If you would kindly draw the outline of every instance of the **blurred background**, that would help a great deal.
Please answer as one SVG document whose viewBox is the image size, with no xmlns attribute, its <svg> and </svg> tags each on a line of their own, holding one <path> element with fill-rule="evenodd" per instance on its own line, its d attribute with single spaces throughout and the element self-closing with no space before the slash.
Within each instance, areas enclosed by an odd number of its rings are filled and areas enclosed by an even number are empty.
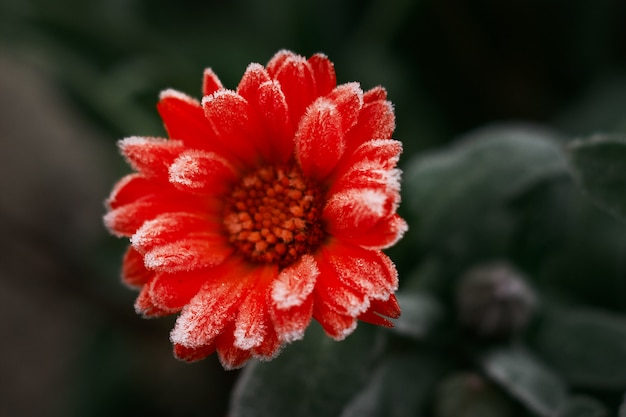
<svg viewBox="0 0 626 417">
<path fill-rule="evenodd" d="M 173 319 L 145 321 L 133 313 L 134 292 L 119 284 L 119 265 L 127 242 L 108 236 L 102 225 L 103 202 L 115 181 L 130 170 L 117 152 L 116 140 L 129 135 L 164 135 L 155 106 L 160 90 L 170 87 L 199 97 L 203 68 L 211 66 L 228 88 L 235 88 L 249 62 L 265 63 L 282 47 L 307 56 L 323 51 L 335 64 L 339 82 L 360 81 L 364 90 L 382 83 L 396 107 L 397 127 L 395 137 L 405 144 L 404 162 L 421 151 L 443 146 L 469 130 L 496 121 L 519 120 L 545 124 L 570 138 L 599 131 L 626 131 L 626 2 L 619 0 L 331 0 L 213 1 L 129 0 L 0 0 L 0 416 L 104 416 L 113 413 L 161 416 L 226 415 L 229 393 L 238 372 L 223 372 L 215 357 L 190 366 L 173 360 L 168 335 Z M 398 261 L 401 273 L 414 267 Z"/>
</svg>

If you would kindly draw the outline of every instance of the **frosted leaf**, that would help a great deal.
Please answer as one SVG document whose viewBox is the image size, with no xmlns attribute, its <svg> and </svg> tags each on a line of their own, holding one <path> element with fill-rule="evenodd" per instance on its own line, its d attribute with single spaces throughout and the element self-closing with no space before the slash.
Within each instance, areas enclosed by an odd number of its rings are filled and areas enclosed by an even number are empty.
<svg viewBox="0 0 626 417">
<path fill-rule="evenodd" d="M 278 309 L 287 309 L 292 307 L 301 305 L 313 291 L 315 285 L 316 279 L 319 274 L 319 270 L 313 256 L 306 254 L 300 258 L 298 262 L 291 265 L 284 269 L 279 273 L 278 277 L 273 283 L 271 290 L 271 297 L 273 301 Z"/>
</svg>

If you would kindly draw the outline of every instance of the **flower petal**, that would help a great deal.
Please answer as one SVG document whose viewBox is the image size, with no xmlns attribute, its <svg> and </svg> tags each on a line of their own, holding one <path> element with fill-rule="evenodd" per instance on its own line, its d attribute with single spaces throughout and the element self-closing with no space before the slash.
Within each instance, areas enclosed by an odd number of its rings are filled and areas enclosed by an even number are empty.
<svg viewBox="0 0 626 417">
<path fill-rule="evenodd" d="M 259 89 L 260 85 L 271 80 L 270 76 L 266 69 L 261 65 L 256 63 L 252 63 L 247 68 L 237 88 L 237 93 L 249 102 L 256 98 L 258 89 Z"/>
<path fill-rule="evenodd" d="M 122 281 L 130 287 L 138 288 L 142 286 L 151 279 L 155 275 L 154 271 L 148 270 L 144 264 L 143 255 L 137 251 L 131 246 L 129 246 L 125 253 L 123 260 L 122 273 Z"/>
<path fill-rule="evenodd" d="M 149 194 L 153 194 L 161 192 L 164 188 L 162 184 L 150 179 L 139 173 L 132 173 L 122 178 L 114 187 L 109 197 L 106 202 L 110 209 L 115 209 L 124 205 L 129 204 L 138 200 Z"/>
<path fill-rule="evenodd" d="M 258 117 L 248 102 L 234 91 L 222 89 L 209 96 L 205 96 L 202 101 L 206 116 L 222 146 L 233 155 L 235 155 L 244 163 L 252 166 L 257 163 L 260 155 L 269 158 L 271 151 L 264 131 L 261 127 Z"/>
<path fill-rule="evenodd" d="M 235 319 L 238 305 L 244 299 L 254 283 L 254 275 L 255 269 L 248 266 L 242 259 L 232 258 L 219 266 L 207 271 L 207 280 L 198 293 L 183 309 L 170 335 L 172 342 L 190 348 L 194 348 L 211 344 L 218 336 L 224 332 L 227 325 Z"/>
<path fill-rule="evenodd" d="M 305 253 L 296 263 L 292 264 L 285 268 L 278 274 L 278 278 L 274 281 L 271 287 L 271 299 L 276 309 L 282 310 L 303 304 L 312 292 L 315 286 L 316 279 L 319 274 L 319 270 L 313 256 Z"/>
<path fill-rule="evenodd" d="M 300 119 L 304 113 L 306 108 L 314 101 L 317 95 L 313 69 L 309 62 L 302 56 L 290 53 L 278 55 L 268 63 L 267 69 L 271 76 L 279 82 L 287 102 L 291 120 L 295 121 Z"/>
<path fill-rule="evenodd" d="M 188 362 L 193 362 L 201 360 L 205 358 L 215 352 L 215 346 L 212 342 L 212 344 L 204 345 L 197 347 L 191 348 L 178 344 L 174 344 L 173 352 L 176 358 Z"/>
<path fill-rule="evenodd" d="M 257 267 L 256 274 L 258 278 L 254 290 L 249 292 L 248 296 L 240 303 L 235 324 L 234 334 L 235 338 L 234 343 L 235 347 L 246 350 L 248 350 L 261 345 L 266 335 L 271 324 L 268 311 L 267 301 L 268 281 L 272 281 L 278 275 L 277 266 L 270 264 Z"/>
<path fill-rule="evenodd" d="M 344 139 L 341 129 L 341 115 L 333 102 L 325 98 L 320 98 L 311 105 L 301 120 L 295 136 L 296 157 L 305 176 L 319 180 L 325 178 L 336 165 L 343 153 L 345 146 Z"/>
<path fill-rule="evenodd" d="M 357 319 L 354 317 L 337 313 L 321 300 L 315 299 L 314 304 L 313 316 L 322 326 L 327 335 L 335 340 L 340 341 L 342 340 L 354 331 L 357 325 Z"/>
<path fill-rule="evenodd" d="M 180 141 L 170 140 L 159 138 L 137 137 L 129 137 L 118 142 L 120 150 L 127 158 L 133 168 L 148 177 L 152 177 L 160 180 L 168 177 L 168 167 L 185 148 L 184 144 Z"/>
<path fill-rule="evenodd" d="M 234 167 L 224 158 L 212 152 L 196 150 L 188 150 L 179 155 L 169 168 L 169 181 L 176 187 L 182 191 L 201 193 L 221 194 L 229 190 L 231 185 L 237 178 L 237 173 Z"/>
<path fill-rule="evenodd" d="M 345 190 L 334 194 L 329 199 L 323 211 L 322 219 L 328 224 L 328 229 L 333 231 L 333 235 L 340 236 L 343 232 L 348 234 L 360 228 L 368 230 L 375 226 L 381 221 L 388 218 L 394 214 L 397 208 L 399 199 L 399 195 L 378 189 L 368 188 L 359 189 L 359 188 Z"/>
<path fill-rule="evenodd" d="M 233 249 L 221 234 L 206 233 L 202 234 L 198 234 L 193 237 L 184 239 L 160 246 L 156 247 L 145 254 L 144 261 L 147 268 L 153 270 L 167 272 L 189 271 L 204 268 L 217 266 L 226 260 L 232 253 Z"/>
<path fill-rule="evenodd" d="M 316 53 L 307 60 L 312 69 L 315 81 L 317 93 L 318 96 L 323 96 L 331 92 L 336 87 L 336 76 L 333 64 L 326 55 L 320 53 Z"/>
<path fill-rule="evenodd" d="M 244 350 L 235 346 L 235 339 L 233 325 L 231 324 L 216 338 L 216 349 L 220 362 L 225 370 L 233 370 L 242 367 L 252 356 L 252 352 L 249 350 Z"/>
<path fill-rule="evenodd" d="M 343 133 L 347 132 L 357 122 L 363 103 L 363 92 L 357 82 L 350 83 L 341 85 L 331 91 L 326 97 L 333 101 L 341 115 L 342 121 L 342 129 Z"/>
<path fill-rule="evenodd" d="M 352 128 L 346 135 L 346 145 L 348 149 L 353 149 L 365 142 L 375 139 L 391 139 L 395 126 L 395 118 L 392 104 L 388 101 L 382 100 L 377 100 L 368 103 L 366 102 L 361 110 L 357 123 Z"/>
<path fill-rule="evenodd" d="M 153 305 L 162 310 L 174 313 L 179 311 L 197 294 L 201 287 L 207 279 L 207 272 L 202 270 L 200 271 L 169 273 L 158 273 L 148 286 L 148 293 Z"/>
<path fill-rule="evenodd" d="M 170 89 L 161 92 L 157 108 L 170 138 L 181 141 L 191 148 L 211 150 L 217 150 L 218 144 L 212 129 L 205 116 L 204 111 L 199 101 L 183 93 Z"/>
<path fill-rule="evenodd" d="M 224 87 L 218 77 L 211 68 L 206 68 L 203 73 L 203 77 L 202 88 L 203 96 L 209 95 Z"/>
<path fill-rule="evenodd" d="M 141 289 L 135 301 L 134 307 L 136 312 L 146 318 L 153 318 L 166 316 L 172 314 L 173 312 L 168 310 L 164 310 L 156 306 L 155 306 L 149 293 L 151 291 L 148 284 Z"/>
<path fill-rule="evenodd" d="M 273 160 L 279 163 L 286 163 L 293 154 L 294 148 L 294 138 L 295 128 L 289 114 L 286 99 L 278 81 L 270 81 L 261 85 L 257 93 L 256 101 L 251 102 L 255 105 L 256 110 L 261 117 L 261 121 L 268 133 L 268 139 L 271 140 Z"/>
</svg>

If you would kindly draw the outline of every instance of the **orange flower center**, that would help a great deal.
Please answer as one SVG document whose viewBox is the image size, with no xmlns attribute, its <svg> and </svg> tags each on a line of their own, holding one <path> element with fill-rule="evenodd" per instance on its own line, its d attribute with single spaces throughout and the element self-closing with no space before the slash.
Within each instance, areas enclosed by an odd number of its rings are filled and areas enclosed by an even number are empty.
<svg viewBox="0 0 626 417">
<path fill-rule="evenodd" d="M 320 244 L 324 236 L 322 224 L 320 219 L 322 208 L 321 192 L 318 186 L 305 179 L 297 167 L 281 167 L 268 166 L 259 169 L 243 177 L 239 185 L 235 187 L 226 204 L 224 223 L 230 242 L 245 256 L 254 262 L 276 263 L 282 266 L 288 265 Z"/>
</svg>

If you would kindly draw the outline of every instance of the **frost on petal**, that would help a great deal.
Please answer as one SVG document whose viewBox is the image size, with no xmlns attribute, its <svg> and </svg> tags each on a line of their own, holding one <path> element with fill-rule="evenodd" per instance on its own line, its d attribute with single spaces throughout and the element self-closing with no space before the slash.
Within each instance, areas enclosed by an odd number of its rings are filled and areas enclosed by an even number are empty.
<svg viewBox="0 0 626 417">
<path fill-rule="evenodd" d="M 154 271 L 148 270 L 144 264 L 143 255 L 135 250 L 132 246 L 129 246 L 124 256 L 122 266 L 122 282 L 130 287 L 137 288 L 142 286 L 154 276 Z"/>
<path fill-rule="evenodd" d="M 183 143 L 179 141 L 170 140 L 159 138 L 137 137 L 129 137 L 118 142 L 120 150 L 126 157 L 133 168 L 148 177 L 153 177 L 160 180 L 168 178 L 168 167 L 174 160 L 184 149 Z"/>
<path fill-rule="evenodd" d="M 214 134 L 209 123 L 205 118 L 204 111 L 200 103 L 195 99 L 177 91 L 169 89 L 162 92 L 158 103 L 157 108 L 170 138 L 182 141 L 186 145 L 192 148 L 215 150 L 217 145 Z"/>
<path fill-rule="evenodd" d="M 321 53 L 317 53 L 310 57 L 308 60 L 313 72 L 318 96 L 324 96 L 336 87 L 336 76 L 333 63 L 329 60 L 327 56 Z"/>
<path fill-rule="evenodd" d="M 225 370 L 233 370 L 242 367 L 252 356 L 251 350 L 246 350 L 239 348 L 235 345 L 235 339 L 233 327 L 231 323 L 217 338 L 216 343 L 216 349 L 220 363 L 221 363 Z"/>
<path fill-rule="evenodd" d="M 269 74 L 274 78 L 280 69 L 287 59 L 292 58 L 298 56 L 290 50 L 282 49 L 275 54 L 269 61 L 266 66 Z"/>
<path fill-rule="evenodd" d="M 156 194 L 162 192 L 164 186 L 160 183 L 148 178 L 141 174 L 137 173 L 132 173 L 122 178 L 114 187 L 109 197 L 106 202 L 109 209 L 114 209 L 129 204 L 149 194 Z"/>
<path fill-rule="evenodd" d="M 215 153 L 197 150 L 189 150 L 180 154 L 169 168 L 169 181 L 176 187 L 182 191 L 217 194 L 224 193 L 229 189 L 232 182 L 236 180 L 237 174 L 234 167 L 225 159 Z"/>
<path fill-rule="evenodd" d="M 255 357 L 263 361 L 268 361 L 273 359 L 278 356 L 282 347 L 283 343 L 278 337 L 276 330 L 272 326 L 268 326 L 265 336 L 261 344 L 251 349 L 254 357 Z"/>
<path fill-rule="evenodd" d="M 211 68 L 206 68 L 203 73 L 202 92 L 204 96 L 209 95 L 224 87 L 218 77 Z"/>
<path fill-rule="evenodd" d="M 354 331 L 357 325 L 357 319 L 354 317 L 337 313 L 326 304 L 316 299 L 313 313 L 313 317 L 321 324 L 326 334 L 335 340 L 340 341 L 342 340 Z"/>
<path fill-rule="evenodd" d="M 234 345 L 241 349 L 248 350 L 261 345 L 263 342 L 271 324 L 268 311 L 267 300 L 267 282 L 275 279 L 277 272 L 277 266 L 269 264 L 265 266 L 256 268 L 255 275 L 257 275 L 256 280 L 255 287 L 240 304 L 235 322 L 234 335 Z"/>
<path fill-rule="evenodd" d="M 255 63 L 251 63 L 247 68 L 237 88 L 237 93 L 250 102 L 256 97 L 260 85 L 266 82 L 270 81 L 270 76 L 266 69 L 262 65 Z"/>
<path fill-rule="evenodd" d="M 395 126 L 395 117 L 393 107 L 389 101 L 380 100 L 364 104 L 356 124 L 350 130 L 346 135 L 347 149 L 353 149 L 365 142 L 375 139 L 391 139 Z"/>
<path fill-rule="evenodd" d="M 370 103 L 376 101 L 385 101 L 387 98 L 387 93 L 384 87 L 380 86 L 377 86 L 369 90 L 364 93 L 364 102 L 366 103 Z"/>
<path fill-rule="evenodd" d="M 152 318 L 161 317 L 169 315 L 174 313 L 172 311 L 164 310 L 154 305 L 151 298 L 149 294 L 149 285 L 145 285 L 141 290 L 135 301 L 134 307 L 136 312 L 146 318 Z"/>
<path fill-rule="evenodd" d="M 304 113 L 306 108 L 314 101 L 317 96 L 315 81 L 312 67 L 304 57 L 290 53 L 282 55 L 277 59 L 270 61 L 267 68 L 271 76 L 279 82 L 287 102 L 291 120 L 295 121 L 300 119 Z"/>
<path fill-rule="evenodd" d="M 376 325 L 387 327 L 394 327 L 393 323 L 385 317 L 394 318 L 399 318 L 401 313 L 399 305 L 395 296 L 392 294 L 385 300 L 372 300 L 370 307 L 365 313 L 361 314 L 358 319 Z"/>
<path fill-rule="evenodd" d="M 260 116 L 261 122 L 267 131 L 272 150 L 272 154 L 275 158 L 274 161 L 281 163 L 287 163 L 293 153 L 294 147 L 293 137 L 295 132 L 295 128 L 289 114 L 286 99 L 280 85 L 277 81 L 272 80 L 261 85 L 258 90 L 256 100 L 251 102 Z"/>
<path fill-rule="evenodd" d="M 305 176 L 319 180 L 325 178 L 336 165 L 343 153 L 345 146 L 344 139 L 341 129 L 342 118 L 334 103 L 324 98 L 320 98 L 308 108 L 306 113 L 302 119 L 295 136 L 296 155 Z"/>
<path fill-rule="evenodd" d="M 391 216 L 380 220 L 370 228 L 360 228 L 350 224 L 343 224 L 335 222 L 327 226 L 328 233 L 342 240 L 367 249 L 373 249 L 377 250 L 389 248 L 398 242 L 408 230 L 408 225 L 399 215 L 395 214 Z"/>
<path fill-rule="evenodd" d="M 319 271 L 313 255 L 305 254 L 295 263 L 287 267 L 280 272 L 277 279 L 273 283 L 271 289 L 271 298 L 277 309 L 282 310 L 301 305 L 309 296 L 313 290 Z"/>
<path fill-rule="evenodd" d="M 365 189 L 351 189 L 336 193 L 330 197 L 323 211 L 323 219 L 331 225 L 330 227 L 337 233 L 342 233 L 347 230 L 355 230 L 361 228 L 366 229 L 370 229 L 375 226 L 378 222 L 391 216 L 395 213 L 399 198 L 396 194 L 377 189 L 363 188 Z"/>
<path fill-rule="evenodd" d="M 205 358 L 215 352 L 215 345 L 213 344 L 204 345 L 192 348 L 187 347 L 179 344 L 175 344 L 173 348 L 173 352 L 176 358 L 188 362 L 193 362 L 201 360 Z"/>
<path fill-rule="evenodd" d="M 301 304 L 284 309 L 279 309 L 273 306 L 270 310 L 272 321 L 279 340 L 286 343 L 302 339 L 306 329 L 309 325 L 312 318 L 314 297 L 309 295 Z"/>
<path fill-rule="evenodd" d="M 229 257 L 233 249 L 225 240 L 221 235 L 217 235 L 210 233 L 198 234 L 192 237 L 173 242 L 169 244 L 156 247 L 145 254 L 144 259 L 147 268 L 157 271 L 171 272 L 186 271 L 217 266 Z"/>
<path fill-rule="evenodd" d="M 341 115 L 342 121 L 342 129 L 343 133 L 347 132 L 357 122 L 363 103 L 363 92 L 358 83 L 354 82 L 353 83 L 343 84 L 331 91 L 327 96 L 327 98 L 333 101 L 338 110 Z"/>
<path fill-rule="evenodd" d="M 395 267 L 389 258 L 381 252 L 369 250 L 333 239 L 323 250 L 323 260 L 318 261 L 328 270 L 327 276 L 332 276 L 345 286 L 353 289 L 371 299 L 387 299 L 398 287 L 398 279 Z"/>
<path fill-rule="evenodd" d="M 238 157 L 242 162 L 252 165 L 258 161 L 259 153 L 269 159 L 271 150 L 267 145 L 266 135 L 256 113 L 245 99 L 234 91 L 222 89 L 209 96 L 205 96 L 202 102 L 206 116 L 210 123 L 214 132 L 220 143 L 229 153 Z"/>
<path fill-rule="evenodd" d="M 248 267 L 241 260 L 233 259 L 207 272 L 207 279 L 199 291 L 183 309 L 170 335 L 171 341 L 175 344 L 179 344 L 188 348 L 194 348 L 213 343 L 218 336 L 224 332 L 227 325 L 235 319 L 239 303 L 246 297 L 254 282 L 250 279 L 253 274 L 254 270 Z M 231 325 L 231 333 L 235 328 Z"/>
<path fill-rule="evenodd" d="M 207 275 L 206 271 L 200 271 L 169 273 L 158 273 L 148 286 L 148 294 L 153 305 L 165 311 L 176 312 L 180 311 L 198 292 L 200 288 L 207 279 Z"/>
</svg>

